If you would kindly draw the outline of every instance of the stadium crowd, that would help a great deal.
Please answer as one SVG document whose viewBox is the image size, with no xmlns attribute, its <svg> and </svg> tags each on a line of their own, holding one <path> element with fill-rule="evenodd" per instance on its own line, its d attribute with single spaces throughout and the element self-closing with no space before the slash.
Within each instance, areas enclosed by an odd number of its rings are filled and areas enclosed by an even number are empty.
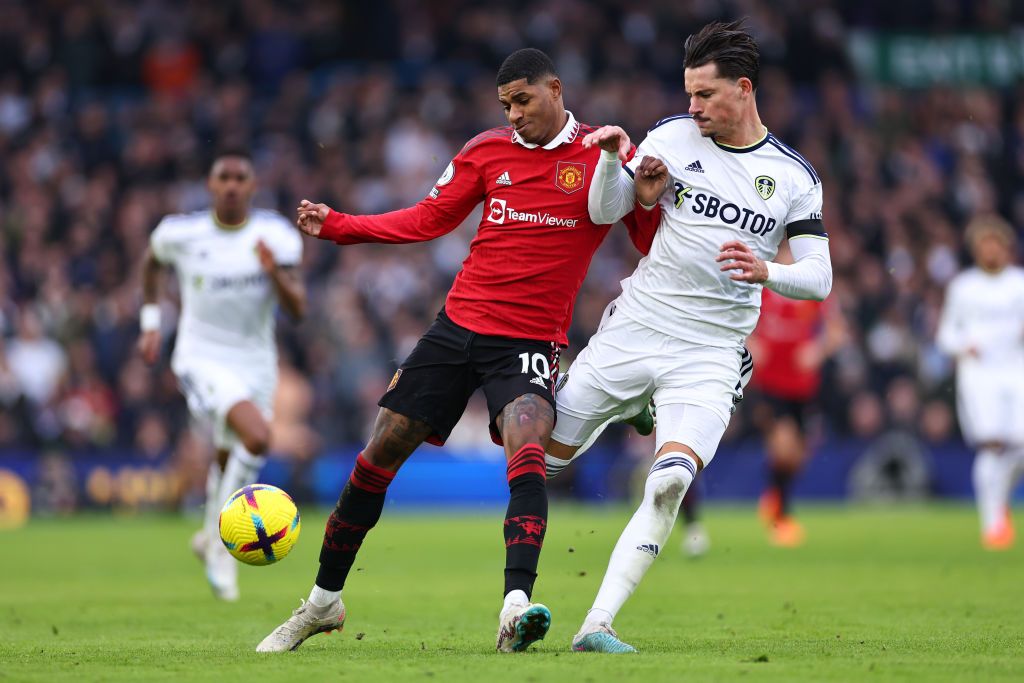
<svg viewBox="0 0 1024 683">
<path fill-rule="evenodd" d="M 933 443 L 956 437 L 950 361 L 935 350 L 934 336 L 945 284 L 967 263 L 961 232 L 970 216 L 994 210 L 1024 227 L 1024 85 L 1003 90 L 955 86 L 912 90 L 860 81 L 845 54 L 852 29 L 959 28 L 1000 31 L 1024 21 L 1021 3 L 889 2 L 883 0 L 680 2 L 651 0 L 626 3 L 549 0 L 510 4 L 449 0 L 427 3 L 240 0 L 232 2 L 7 2 L 0 11 L 0 406 L 0 450 L 132 451 L 154 459 L 174 450 L 186 432 L 187 412 L 165 359 L 154 372 L 134 353 L 141 296 L 137 268 L 150 232 L 164 214 L 206 208 L 205 172 L 217 148 L 245 146 L 253 152 L 260 185 L 256 203 L 291 216 L 301 197 L 354 213 L 380 213 L 421 200 L 465 139 L 503 122 L 493 74 L 506 54 L 528 44 L 550 52 L 566 85 L 566 106 L 586 123 L 620 123 L 638 141 L 654 121 L 688 108 L 682 88 L 682 39 L 710 18 L 746 16 L 763 50 L 760 110 L 768 128 L 807 157 L 823 180 L 835 282 L 832 298 L 850 329 L 847 341 L 828 363 L 820 408 L 824 430 L 866 439 L 898 425 Z M 310 313 L 301 325 L 281 324 L 282 379 L 278 449 L 306 456 L 317 449 L 361 442 L 393 370 L 433 319 L 473 237 L 478 213 L 452 235 L 421 245 L 337 247 L 307 239 L 305 270 L 310 292 Z M 622 231 L 614 231 L 595 260 L 577 305 L 567 361 L 582 347 L 638 257 Z M 729 433 L 736 439 L 752 428 L 741 409 Z M 168 345 L 172 342 L 174 303 L 164 314 Z M 459 437 L 486 441 L 484 430 Z"/>
</svg>

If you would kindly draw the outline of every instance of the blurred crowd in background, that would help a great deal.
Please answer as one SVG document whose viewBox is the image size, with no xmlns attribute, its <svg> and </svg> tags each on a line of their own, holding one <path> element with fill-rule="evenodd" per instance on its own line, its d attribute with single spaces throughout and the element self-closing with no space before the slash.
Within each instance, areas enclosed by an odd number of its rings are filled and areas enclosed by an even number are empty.
<svg viewBox="0 0 1024 683">
<path fill-rule="evenodd" d="M 810 160 L 822 178 L 835 279 L 832 302 L 847 324 L 847 338 L 826 365 L 819 426 L 830 434 L 867 440 L 893 427 L 909 429 L 927 443 L 957 439 L 950 361 L 935 350 L 934 335 L 945 284 L 969 262 L 962 240 L 964 223 L 974 214 L 998 211 L 1019 229 L 1024 225 L 1024 84 L 1003 88 L 948 86 L 910 89 L 860 80 L 846 55 L 851 30 L 998 31 L 1024 26 L 1024 3 L 988 1 L 786 0 L 584 2 L 580 0 L 469 2 L 458 0 L 357 2 L 242 0 L 215 3 L 165 0 L 70 2 L 0 3 L 0 451 L 130 452 L 155 460 L 189 445 L 187 412 L 166 362 L 173 340 L 175 289 L 166 298 L 167 348 L 157 368 L 148 368 L 134 352 L 141 292 L 137 269 L 150 232 L 165 214 L 206 208 L 205 173 L 217 148 L 244 146 L 253 152 L 260 187 L 255 203 L 292 217 L 299 199 L 308 198 L 350 213 L 381 213 L 420 201 L 460 146 L 479 131 L 504 124 L 493 77 L 504 56 L 523 46 L 549 51 L 565 85 L 565 105 L 586 123 L 620 123 L 638 142 L 655 120 L 687 110 L 682 83 L 682 40 L 710 19 L 746 17 L 763 50 L 759 108 L 767 127 Z M 363 441 L 394 369 L 432 321 L 473 237 L 479 212 L 454 233 L 424 245 L 345 247 L 306 239 L 305 272 L 311 297 L 309 317 L 299 326 L 281 318 L 282 378 L 276 450 L 301 457 Z M 596 258 L 579 299 L 566 362 L 580 350 L 638 258 L 622 231 L 613 231 Z M 455 444 L 487 444 L 485 429 L 456 432 Z M 752 420 L 739 410 L 727 438 L 749 435 Z"/>
</svg>

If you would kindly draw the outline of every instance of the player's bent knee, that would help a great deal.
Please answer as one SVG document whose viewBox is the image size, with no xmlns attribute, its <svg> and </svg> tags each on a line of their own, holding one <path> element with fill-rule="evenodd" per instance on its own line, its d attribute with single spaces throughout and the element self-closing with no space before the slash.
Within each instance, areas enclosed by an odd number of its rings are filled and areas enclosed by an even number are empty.
<svg viewBox="0 0 1024 683">
<path fill-rule="evenodd" d="M 502 411 L 500 426 L 504 443 L 514 452 L 528 443 L 539 443 L 546 451 L 554 424 L 555 414 L 554 409 L 548 401 L 536 394 L 525 394 L 508 403 Z"/>
<path fill-rule="evenodd" d="M 679 455 L 683 454 L 693 460 L 697 466 L 697 472 L 704 468 L 703 460 L 695 453 L 693 449 L 686 445 L 678 442 L 670 442 L 664 444 L 657 452 L 656 458 L 660 459 L 671 454 Z"/>
<path fill-rule="evenodd" d="M 258 429 L 246 435 L 241 437 L 242 444 L 249 453 L 260 456 L 264 455 L 268 452 L 270 445 L 270 432 L 268 427 L 264 426 L 262 429 Z"/>
<path fill-rule="evenodd" d="M 372 437 L 361 454 L 370 464 L 396 472 L 408 458 L 432 433 L 432 428 L 426 423 L 387 409 L 382 407 L 375 423 Z"/>
</svg>

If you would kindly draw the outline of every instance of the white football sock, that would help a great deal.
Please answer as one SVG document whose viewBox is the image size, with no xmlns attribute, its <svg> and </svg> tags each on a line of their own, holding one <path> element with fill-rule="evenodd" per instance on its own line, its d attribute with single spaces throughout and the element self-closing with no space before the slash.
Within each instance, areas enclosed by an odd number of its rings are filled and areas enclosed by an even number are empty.
<svg viewBox="0 0 1024 683">
<path fill-rule="evenodd" d="M 206 497 L 204 513 L 204 523 L 203 528 L 208 538 L 212 536 L 219 536 L 219 515 L 223 504 L 218 504 L 218 498 L 222 474 L 220 465 L 215 458 L 209 468 L 206 483 Z"/>
<path fill-rule="evenodd" d="M 256 482 L 266 458 L 251 454 L 239 443 L 232 447 L 226 464 L 220 479 L 219 487 L 215 501 L 208 500 L 207 505 L 213 502 L 218 516 L 221 509 L 233 493 L 242 487 Z M 220 546 L 219 520 L 215 527 L 219 533 L 212 534 L 209 543 L 213 546 Z"/>
<path fill-rule="evenodd" d="M 603 621 L 610 624 L 621 607 L 633 592 L 670 535 L 683 497 L 696 474 L 697 466 L 692 456 L 679 452 L 670 452 L 657 459 L 651 469 L 646 482 L 643 501 L 622 533 L 612 553 L 607 570 L 592 609 L 588 614 L 585 623 L 595 625 Z"/>
<path fill-rule="evenodd" d="M 1011 453 L 984 448 L 978 451 L 973 463 L 972 474 L 982 533 L 991 531 L 1001 523 L 1008 504 L 1014 461 Z"/>
<path fill-rule="evenodd" d="M 220 501 L 219 506 L 223 505 L 233 493 L 244 486 L 257 482 L 261 470 L 266 458 L 249 453 L 241 444 L 236 444 L 231 450 L 221 480 L 220 489 L 218 495 Z"/>
<path fill-rule="evenodd" d="M 340 599 L 341 591 L 329 591 L 318 586 L 315 584 L 309 596 L 308 601 L 318 608 L 325 608 L 331 606 Z"/>
<path fill-rule="evenodd" d="M 509 592 L 505 597 L 503 607 L 503 611 L 512 605 L 525 605 L 529 603 L 529 599 L 523 590 L 517 589 Z"/>
</svg>

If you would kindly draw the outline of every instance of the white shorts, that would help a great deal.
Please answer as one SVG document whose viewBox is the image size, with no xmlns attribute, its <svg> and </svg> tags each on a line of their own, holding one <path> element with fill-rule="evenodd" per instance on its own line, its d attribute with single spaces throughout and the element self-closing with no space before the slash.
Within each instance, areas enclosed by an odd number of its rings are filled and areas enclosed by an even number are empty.
<svg viewBox="0 0 1024 683">
<path fill-rule="evenodd" d="M 957 375 L 957 406 L 961 430 L 966 441 L 972 445 L 993 441 L 1003 442 L 1009 444 L 1024 445 L 1024 388 L 1019 373 L 992 368 L 970 368 L 960 370 Z"/>
<path fill-rule="evenodd" d="M 227 424 L 227 413 L 240 402 L 250 401 L 258 407 L 269 422 L 272 416 L 272 403 L 277 381 L 276 368 L 270 370 L 263 368 L 245 368 L 208 360 L 193 359 L 183 360 L 174 360 L 172 367 L 193 418 L 211 428 L 214 445 L 218 450 L 230 450 L 238 441 L 238 437 Z"/>
<path fill-rule="evenodd" d="M 558 415 L 552 438 L 566 445 L 578 446 L 609 422 L 639 413 L 653 399 L 657 412 L 656 451 L 671 440 L 692 448 L 706 466 L 713 457 L 752 371 L 750 356 L 744 348 L 721 348 L 692 343 L 667 335 L 620 314 L 608 317 L 560 381 L 556 395 Z"/>
</svg>

